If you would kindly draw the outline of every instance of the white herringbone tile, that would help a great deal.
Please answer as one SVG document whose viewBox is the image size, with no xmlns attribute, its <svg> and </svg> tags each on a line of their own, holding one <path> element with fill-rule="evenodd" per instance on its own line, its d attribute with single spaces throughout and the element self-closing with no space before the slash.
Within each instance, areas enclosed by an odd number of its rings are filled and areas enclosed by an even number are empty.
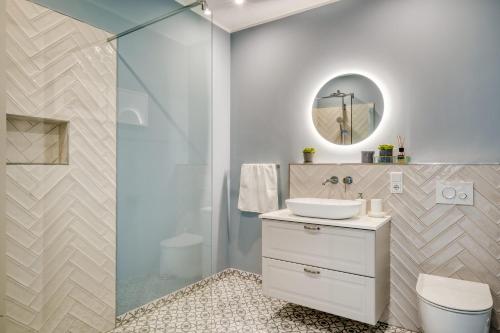
<svg viewBox="0 0 500 333">
<path fill-rule="evenodd" d="M 9 0 L 7 6 L 9 21 L 7 27 L 7 114 L 55 119 L 70 122 L 69 165 L 60 166 L 34 165 L 8 165 L 7 170 L 7 310 L 8 332 L 103 332 L 113 327 L 115 320 L 115 169 L 116 59 L 115 49 L 105 42 L 107 33 L 24 0 Z M 57 162 L 54 148 L 60 144 L 53 124 L 12 119 L 9 123 L 9 158 L 39 163 L 42 158 Z"/>
<path fill-rule="evenodd" d="M 415 287 L 419 272 L 489 283 L 494 301 L 494 312 L 492 320 L 496 328 L 500 326 L 500 168 L 496 165 L 473 166 L 465 165 L 307 165 L 290 165 L 290 197 L 310 197 L 355 198 L 357 193 L 362 192 L 367 200 L 376 197 L 385 199 L 385 207 L 392 216 L 391 243 L 391 298 L 389 309 L 384 318 L 391 324 L 405 327 L 412 330 L 418 330 L 418 318 Z M 435 203 L 435 187 L 437 180 L 461 180 L 474 182 L 474 206 L 439 205 Z M 401 194 L 389 194 L 389 171 L 403 170 L 405 177 L 405 192 Z M 327 178 L 335 174 L 340 178 L 349 175 L 353 176 L 354 182 L 345 194 L 343 185 L 328 185 L 328 191 L 320 184 Z"/>
</svg>

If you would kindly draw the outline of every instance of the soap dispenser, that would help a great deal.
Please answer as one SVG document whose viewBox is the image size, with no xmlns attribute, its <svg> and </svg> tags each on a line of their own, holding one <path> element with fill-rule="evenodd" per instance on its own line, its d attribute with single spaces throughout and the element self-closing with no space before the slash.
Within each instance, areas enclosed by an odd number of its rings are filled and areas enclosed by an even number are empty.
<svg viewBox="0 0 500 333">
<path fill-rule="evenodd" d="M 363 198 L 363 193 L 358 193 L 358 198 L 355 200 L 361 202 L 361 204 L 359 216 L 366 216 L 367 214 L 367 200 Z"/>
</svg>

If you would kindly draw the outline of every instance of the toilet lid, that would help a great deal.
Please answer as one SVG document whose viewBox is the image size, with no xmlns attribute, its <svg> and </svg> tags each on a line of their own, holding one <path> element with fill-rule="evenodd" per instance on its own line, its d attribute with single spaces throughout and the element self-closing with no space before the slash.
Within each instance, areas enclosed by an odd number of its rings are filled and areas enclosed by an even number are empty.
<svg viewBox="0 0 500 333">
<path fill-rule="evenodd" d="M 420 274 L 417 283 L 416 290 L 419 296 L 426 300 L 439 306 L 454 310 L 473 312 L 485 311 L 492 308 L 493 302 L 489 286 L 485 284 L 425 274 Z"/>
<path fill-rule="evenodd" d="M 174 248 L 191 246 L 195 245 L 200 244 L 203 242 L 203 238 L 199 235 L 187 233 L 183 233 L 183 234 L 178 235 L 171 238 L 167 239 L 164 240 L 160 243 L 162 247 Z"/>
</svg>

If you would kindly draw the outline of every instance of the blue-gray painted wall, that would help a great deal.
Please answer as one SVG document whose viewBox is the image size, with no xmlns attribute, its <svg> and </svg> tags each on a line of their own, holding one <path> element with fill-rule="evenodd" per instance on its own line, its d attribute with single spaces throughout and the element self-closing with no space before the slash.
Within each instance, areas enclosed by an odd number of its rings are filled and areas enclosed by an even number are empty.
<svg viewBox="0 0 500 333">
<path fill-rule="evenodd" d="M 231 185 L 230 266 L 254 272 L 261 272 L 261 226 L 256 214 L 239 213 L 237 205 L 240 165 L 246 162 L 277 162 L 281 164 L 281 191 L 284 197 L 288 195 L 287 163 L 301 161 L 301 150 L 305 145 L 318 147 L 317 160 L 321 162 L 359 162 L 361 149 L 374 149 L 376 143 L 395 143 L 397 134 L 406 135 L 408 143 L 408 151 L 416 162 L 500 162 L 500 105 L 497 100 L 500 89 L 500 0 L 345 0 L 336 3 L 233 34 L 231 40 Z M 332 74 L 354 69 L 369 73 L 385 86 L 391 107 L 390 121 L 382 132 L 377 133 L 376 142 L 350 149 L 340 149 L 322 142 L 308 124 L 308 117 L 315 90 Z"/>
</svg>

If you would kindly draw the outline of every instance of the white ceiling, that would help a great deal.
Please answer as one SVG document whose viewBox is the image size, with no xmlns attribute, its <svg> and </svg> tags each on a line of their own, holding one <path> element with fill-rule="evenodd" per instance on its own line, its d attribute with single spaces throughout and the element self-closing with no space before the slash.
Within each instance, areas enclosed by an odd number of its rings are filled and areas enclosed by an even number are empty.
<svg viewBox="0 0 500 333">
<path fill-rule="evenodd" d="M 207 0 L 213 16 L 213 22 L 220 27 L 229 32 L 234 32 L 275 20 L 311 9 L 335 2 L 340 0 L 244 0 L 244 3 L 240 5 L 236 4 L 234 0 Z M 193 0 L 176 0 L 184 4 L 191 3 Z"/>
</svg>

